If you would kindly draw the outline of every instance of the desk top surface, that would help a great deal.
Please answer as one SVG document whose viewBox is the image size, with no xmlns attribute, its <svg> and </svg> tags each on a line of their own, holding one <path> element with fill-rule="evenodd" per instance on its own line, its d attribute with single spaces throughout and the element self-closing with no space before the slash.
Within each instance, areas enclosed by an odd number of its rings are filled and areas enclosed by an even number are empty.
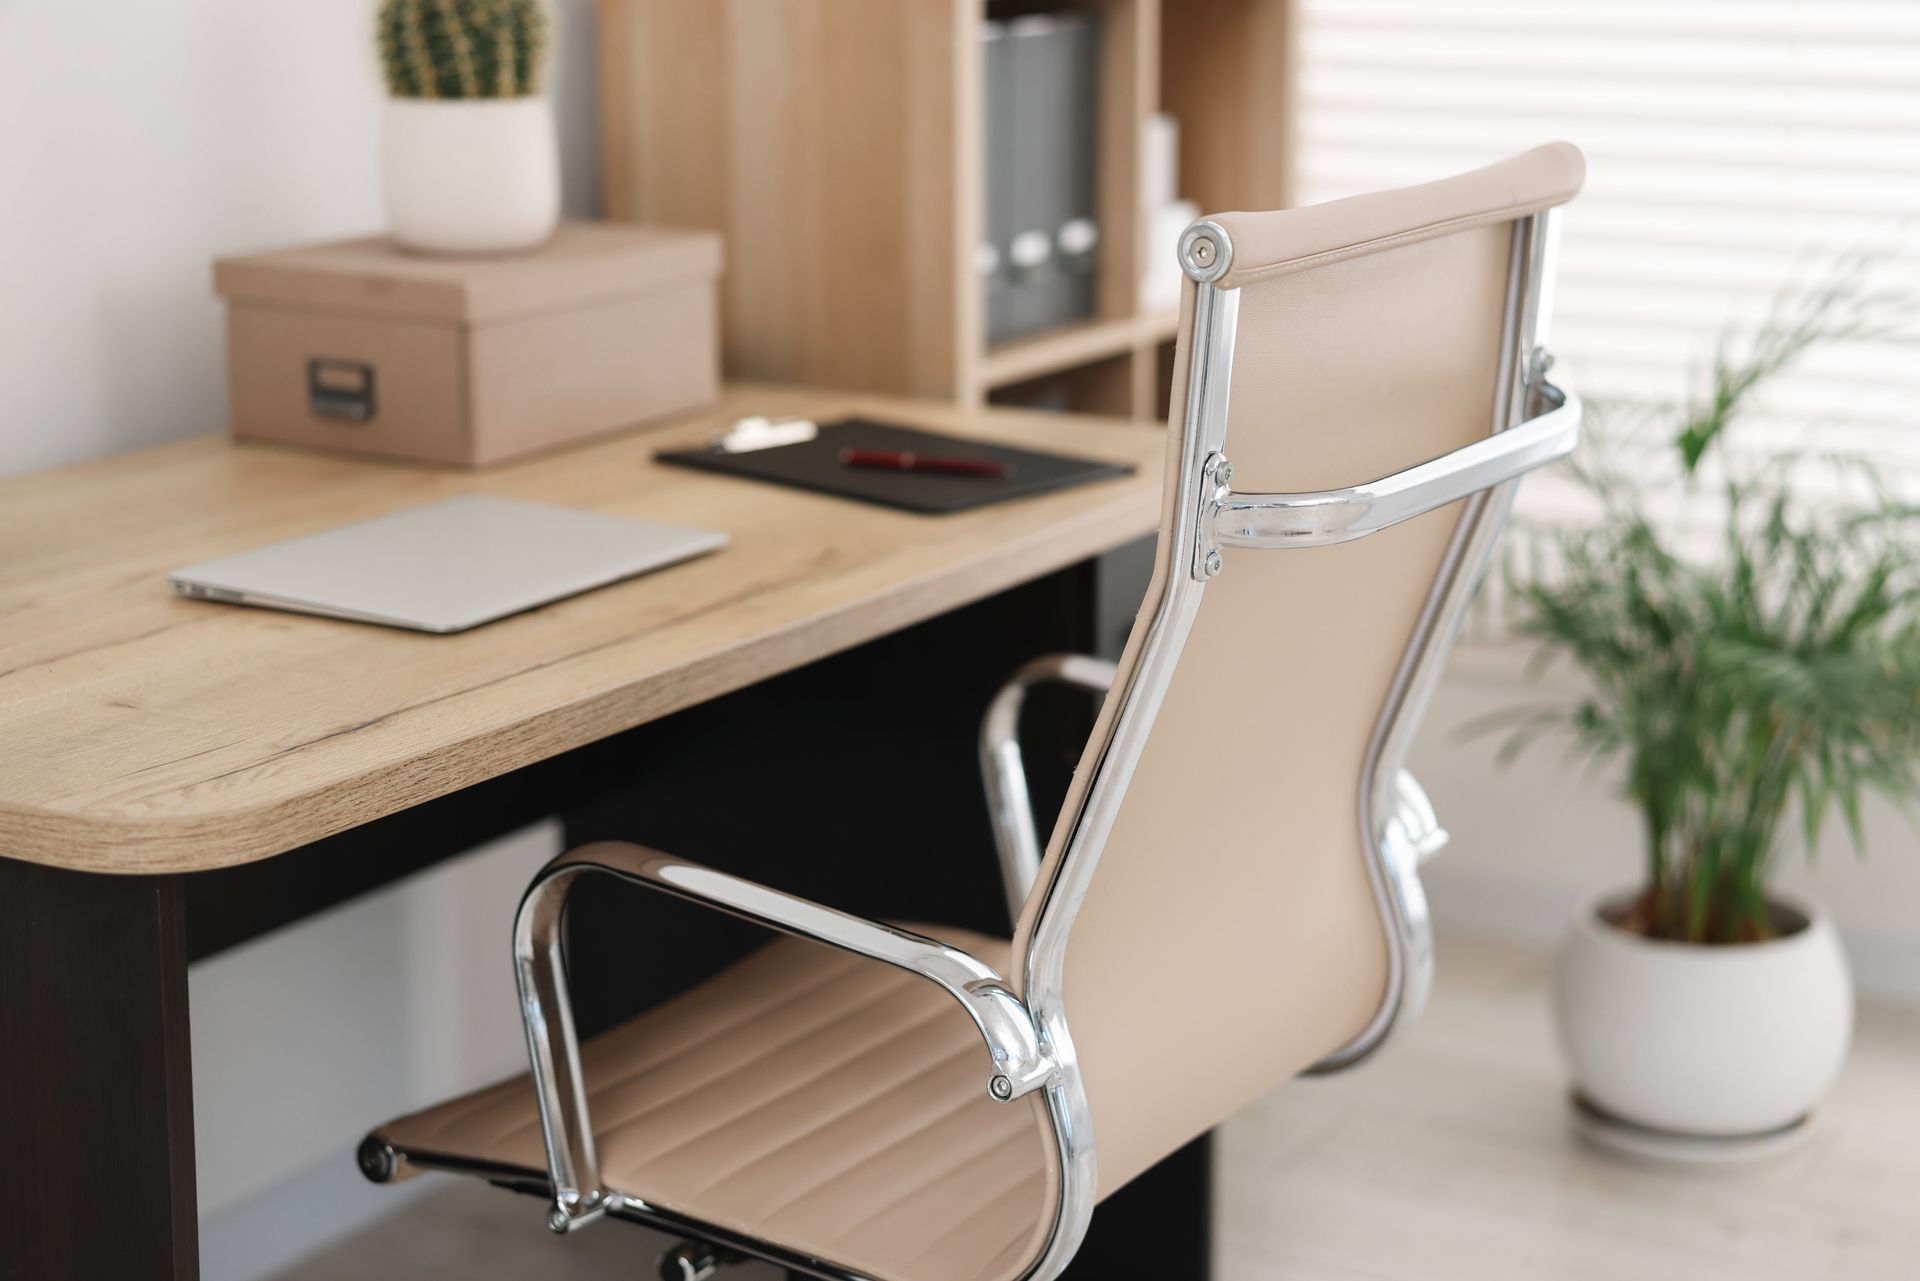
<svg viewBox="0 0 1920 1281">
<path fill-rule="evenodd" d="M 270 856 L 633 727 L 1039 576 L 1151 531 L 1156 523 L 1164 434 L 1149 426 L 767 387 L 732 387 L 712 413 L 477 472 L 434 470 L 230 442 L 220 435 L 0 482 L 0 855 L 93 871 L 139 873 L 209 869 Z M 729 531 L 733 544 L 719 553 L 456 635 L 440 636 L 177 598 L 164 578 L 169 569 L 464 492 L 484 492 Z M 743 413 L 837 417 L 853 413 L 1133 464 L 1134 476 L 956 515 L 927 517 L 652 463 L 655 450 L 700 442 Z"/>
</svg>

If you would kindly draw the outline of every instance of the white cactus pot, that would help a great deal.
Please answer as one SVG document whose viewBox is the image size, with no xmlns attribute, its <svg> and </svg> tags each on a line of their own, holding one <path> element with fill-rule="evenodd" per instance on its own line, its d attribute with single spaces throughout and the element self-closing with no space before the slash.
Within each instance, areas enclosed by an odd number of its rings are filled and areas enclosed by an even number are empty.
<svg viewBox="0 0 1920 1281">
<path fill-rule="evenodd" d="M 1553 998 L 1560 1041 L 1578 1089 L 1589 1103 L 1615 1118 L 1678 1135 L 1732 1139 L 1781 1131 L 1806 1117 L 1829 1090 L 1843 1064 L 1853 1028 L 1853 995 L 1848 967 L 1831 921 L 1821 910 L 1785 909 L 1803 927 L 1768 942 L 1727 945 L 1691 945 L 1649 939 L 1610 925 L 1606 910 L 1627 897 L 1615 894 L 1593 902 L 1577 917 L 1557 959 Z"/>
<path fill-rule="evenodd" d="M 386 108 L 384 170 L 387 204 L 394 238 L 405 248 L 428 253 L 457 254 L 509 253 L 537 248 L 552 235 L 559 218 L 559 168 L 556 130 L 551 104 L 542 96 L 462 100 L 392 98 Z"/>
</svg>

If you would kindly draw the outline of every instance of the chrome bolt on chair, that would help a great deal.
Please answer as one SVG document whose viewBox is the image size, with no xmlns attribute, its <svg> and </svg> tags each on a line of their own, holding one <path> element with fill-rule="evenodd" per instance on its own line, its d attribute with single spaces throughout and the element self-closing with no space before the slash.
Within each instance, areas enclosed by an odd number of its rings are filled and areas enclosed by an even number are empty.
<svg viewBox="0 0 1920 1281">
<path fill-rule="evenodd" d="M 361 1168 L 377 1182 L 431 1169 L 475 1175 L 547 1199 L 549 1226 L 564 1233 L 606 1216 L 649 1224 L 689 1239 L 661 1260 L 663 1276 L 702 1277 L 736 1254 L 823 1278 L 899 1281 L 1048 1281 L 1071 1261 L 1100 1199 L 1289 1077 L 1357 1064 L 1422 1005 L 1433 959 L 1417 864 L 1445 841 L 1422 791 L 1400 764 L 1522 474 L 1573 449 L 1580 406 L 1544 379 L 1555 209 L 1577 194 L 1585 169 L 1577 149 L 1556 143 L 1461 177 L 1296 210 L 1222 214 L 1189 227 L 1179 246 L 1186 283 L 1155 573 L 1119 664 L 1073 655 L 1025 668 L 989 709 L 980 745 L 1015 937 L 871 921 L 630 843 L 599 843 L 567 852 L 538 874 L 517 914 L 514 948 L 531 1072 L 377 1128 L 361 1146 Z M 700 986 L 582 1045 L 572 1024 L 557 927 L 568 889 L 586 874 L 615 876 L 787 934 Z M 1049 679 L 1103 692 L 1105 701 L 1049 843 L 1040 846 L 1015 733 L 1026 688 Z"/>
</svg>

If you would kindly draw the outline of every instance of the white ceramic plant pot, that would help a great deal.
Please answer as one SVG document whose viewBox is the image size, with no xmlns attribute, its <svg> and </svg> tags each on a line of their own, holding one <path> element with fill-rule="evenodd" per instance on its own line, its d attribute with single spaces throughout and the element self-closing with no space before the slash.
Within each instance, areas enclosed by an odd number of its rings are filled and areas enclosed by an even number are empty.
<svg viewBox="0 0 1920 1281">
<path fill-rule="evenodd" d="M 483 254 L 525 251 L 542 245 L 553 233 L 559 217 L 559 167 L 555 124 L 550 103 L 542 96 L 464 100 L 389 99 L 386 116 L 384 170 L 387 204 L 394 238 L 406 248 L 428 253 Z"/>
<path fill-rule="evenodd" d="M 1721 1138 L 1748 1137 L 1786 1128 L 1806 1116 L 1825 1095 L 1842 1067 L 1852 1031 L 1853 997 L 1849 973 L 1835 930 L 1824 912 L 1788 909 L 1807 923 L 1791 934 L 1761 943 L 1705 946 L 1652 940 L 1611 926 L 1602 912 L 1626 898 L 1616 894 L 1591 903 L 1577 919 L 1558 956 L 1553 1000 L 1559 1035 L 1578 1088 L 1589 1103 L 1617 1118 L 1675 1134 Z"/>
</svg>

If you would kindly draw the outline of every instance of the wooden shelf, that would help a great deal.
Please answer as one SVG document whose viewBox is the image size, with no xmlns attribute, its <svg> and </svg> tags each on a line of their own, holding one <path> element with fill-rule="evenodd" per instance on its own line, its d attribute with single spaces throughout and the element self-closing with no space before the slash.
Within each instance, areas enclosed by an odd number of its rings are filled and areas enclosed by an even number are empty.
<svg viewBox="0 0 1920 1281">
<path fill-rule="evenodd" d="M 1129 351 L 1113 356 L 1066 366 L 1051 372 L 989 389 L 985 396 L 987 404 L 1016 408 L 1109 415 L 1130 418 L 1146 417 L 1146 403 L 1140 399 L 1136 353 Z"/>
<path fill-rule="evenodd" d="M 606 210 L 611 218 L 718 229 L 726 239 L 722 354 L 729 377 L 939 397 L 968 406 L 1038 394 L 1074 409 L 1156 418 L 1163 413 L 1175 317 L 1139 312 L 1138 284 L 1149 247 L 1138 198 L 1144 122 L 1164 105 L 1181 122 L 1181 193 L 1210 211 L 1284 206 L 1290 174 L 1292 0 L 884 0 L 789 0 L 779 5 L 660 0 L 599 0 L 601 139 Z M 1093 319 L 988 349 L 975 252 L 984 234 L 984 62 L 979 29 L 988 16 L 1068 6 L 1097 12 L 1100 32 L 1096 203 L 1102 243 Z"/>
<path fill-rule="evenodd" d="M 989 348 L 978 367 L 978 382 L 984 388 L 993 389 L 1108 358 L 1142 351 L 1176 336 L 1178 317 L 1176 312 L 1073 324 Z"/>
</svg>

